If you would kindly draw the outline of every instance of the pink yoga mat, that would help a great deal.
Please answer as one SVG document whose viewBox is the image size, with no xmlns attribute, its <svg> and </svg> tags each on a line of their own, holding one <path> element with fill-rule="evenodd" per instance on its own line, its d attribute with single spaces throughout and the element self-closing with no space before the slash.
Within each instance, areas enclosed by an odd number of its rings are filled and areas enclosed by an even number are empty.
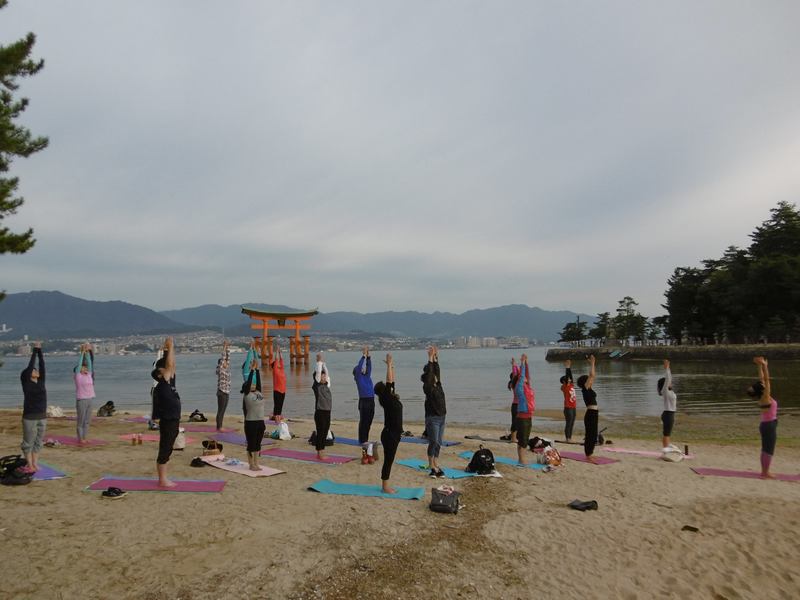
<svg viewBox="0 0 800 600">
<path fill-rule="evenodd" d="M 179 425 L 186 431 L 189 432 L 215 433 L 218 431 L 214 425 L 200 425 L 189 423 Z M 230 432 L 234 432 L 234 429 L 226 428 L 222 428 L 219 432 L 225 433 Z"/>
<path fill-rule="evenodd" d="M 652 451 L 636 450 L 620 448 L 615 448 L 604 446 L 603 445 L 602 449 L 607 452 L 627 454 L 642 456 L 647 457 L 659 458 L 662 456 L 662 452 Z M 694 458 L 694 455 L 690 454 L 688 455 L 684 455 L 684 459 L 689 459 Z"/>
<path fill-rule="evenodd" d="M 761 479 L 761 473 L 749 471 L 741 471 L 710 468 L 692 467 L 692 470 L 699 475 L 710 476 L 733 477 L 742 478 Z M 800 482 L 800 474 L 794 475 L 773 473 L 774 479 L 782 481 L 787 481 Z"/>
<path fill-rule="evenodd" d="M 135 417 L 128 417 L 122 420 L 129 422 L 140 423 L 147 423 L 149 422 L 149 418 L 145 416 L 139 416 Z"/>
<path fill-rule="evenodd" d="M 324 460 L 320 460 L 314 452 L 293 450 L 284 448 L 270 448 L 261 451 L 260 455 L 265 456 L 290 459 L 325 464 L 342 464 L 354 460 L 353 457 L 330 455 L 326 455 Z"/>
<path fill-rule="evenodd" d="M 88 444 L 80 445 L 77 438 L 75 437 L 56 435 L 45 435 L 45 443 L 49 440 L 53 440 L 58 441 L 61 445 L 78 447 L 95 446 L 106 445 L 108 442 L 101 440 L 88 440 Z"/>
<path fill-rule="evenodd" d="M 563 451 L 559 450 L 559 454 L 560 454 L 562 458 L 588 463 L 588 462 L 584 454 L 577 452 Z M 598 456 L 594 455 L 595 460 L 598 461 L 594 464 L 606 465 L 615 463 L 620 461 L 617 460 Z"/>
<path fill-rule="evenodd" d="M 143 441 L 152 442 L 160 442 L 160 434 L 138 434 L 132 433 L 128 434 L 119 435 L 119 439 L 129 441 L 134 438 L 140 435 Z M 186 436 L 185 440 L 187 444 L 196 442 L 198 439 Z"/>
<path fill-rule="evenodd" d="M 87 489 L 95 491 L 105 490 L 109 487 L 117 487 L 125 491 L 148 491 L 171 492 L 220 492 L 225 486 L 226 482 L 223 480 L 171 480 L 177 484 L 177 487 L 167 488 L 159 487 L 157 479 L 148 479 L 126 478 L 108 475 L 99 480 L 92 483 Z"/>
</svg>

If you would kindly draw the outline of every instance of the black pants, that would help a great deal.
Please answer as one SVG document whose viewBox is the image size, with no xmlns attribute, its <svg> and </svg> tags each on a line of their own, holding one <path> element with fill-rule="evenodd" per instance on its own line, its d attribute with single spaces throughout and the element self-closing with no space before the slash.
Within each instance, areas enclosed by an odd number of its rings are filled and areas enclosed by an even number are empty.
<svg viewBox="0 0 800 600">
<path fill-rule="evenodd" d="M 316 434 L 315 447 L 318 452 L 324 450 L 325 446 L 325 443 L 330 426 L 331 418 L 331 411 L 327 410 L 322 410 L 316 409 L 314 415 L 314 419 L 316 430 Z"/>
<path fill-rule="evenodd" d="M 591 410 L 587 409 L 584 416 L 585 436 L 584 444 L 585 454 L 587 457 L 593 454 L 597 441 L 598 436 L 599 414 L 599 410 Z"/>
<path fill-rule="evenodd" d="M 513 433 L 517 431 L 517 422 L 518 404 L 511 404 L 511 427 L 510 432 Z"/>
<path fill-rule="evenodd" d="M 777 427 L 778 421 L 776 420 L 766 422 L 761 422 L 759 426 L 762 442 L 762 451 L 770 456 L 774 455 L 777 439 Z"/>
<path fill-rule="evenodd" d="M 662 424 L 662 431 L 663 437 L 670 437 L 674 426 L 675 418 L 675 411 L 663 411 L 661 416 Z"/>
<path fill-rule="evenodd" d="M 169 460 L 173 450 L 173 447 L 179 431 L 179 420 L 170 420 L 160 419 L 159 426 L 159 449 L 157 459 L 157 464 L 166 464 Z"/>
<path fill-rule="evenodd" d="M 226 411 L 229 399 L 229 394 L 221 391 L 217 389 L 217 399 L 218 407 L 216 417 L 216 428 L 221 430 L 223 422 L 224 416 Z"/>
<path fill-rule="evenodd" d="M 255 421 L 245 420 L 244 427 L 245 435 L 247 442 L 247 452 L 261 452 L 261 446 L 266 428 L 266 423 L 262 420 Z"/>
<path fill-rule="evenodd" d="M 283 407 L 285 396 L 285 392 L 280 392 L 273 390 L 273 415 L 281 415 Z"/>
<path fill-rule="evenodd" d="M 569 441 L 572 437 L 573 429 L 576 418 L 576 408 L 564 408 L 565 426 L 565 439 Z"/>
<path fill-rule="evenodd" d="M 358 404 L 359 416 L 359 430 L 358 428 L 359 443 L 363 444 L 369 441 L 369 431 L 374 418 L 375 406 L 375 401 L 374 397 L 366 397 L 362 398 L 359 398 Z"/>
<path fill-rule="evenodd" d="M 381 442 L 384 452 L 384 459 L 381 474 L 381 479 L 385 481 L 389 480 L 392 467 L 401 438 L 401 433 L 393 433 L 384 428 L 381 434 Z"/>
</svg>

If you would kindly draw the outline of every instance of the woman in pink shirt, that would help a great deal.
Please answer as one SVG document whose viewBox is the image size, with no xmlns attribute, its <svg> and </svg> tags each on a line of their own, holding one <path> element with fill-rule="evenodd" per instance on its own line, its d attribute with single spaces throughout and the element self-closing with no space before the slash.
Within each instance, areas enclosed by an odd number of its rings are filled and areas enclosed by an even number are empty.
<svg viewBox="0 0 800 600">
<path fill-rule="evenodd" d="M 281 352 L 280 346 L 276 344 L 276 349 L 273 353 L 274 358 L 270 365 L 272 370 L 273 382 L 273 412 L 271 419 L 279 423 L 283 419 L 282 414 L 282 410 L 284 402 L 286 390 L 286 377 L 284 369 L 284 364 Z"/>
<path fill-rule="evenodd" d="M 761 413 L 761 420 L 759 428 L 762 442 L 761 459 L 761 477 L 766 479 L 773 478 L 769 471 L 777 440 L 777 415 L 778 405 L 776 400 L 771 397 L 771 386 L 767 359 L 762 356 L 758 356 L 753 359 L 759 370 L 759 381 L 751 385 L 746 392 L 749 396 L 758 400 Z"/>
<path fill-rule="evenodd" d="M 74 369 L 74 379 L 76 390 L 76 409 L 77 413 L 76 430 L 79 444 L 84 445 L 88 443 L 88 434 L 92 416 L 92 400 L 95 396 L 94 387 L 93 354 L 90 344 L 81 344 L 78 363 Z"/>
</svg>

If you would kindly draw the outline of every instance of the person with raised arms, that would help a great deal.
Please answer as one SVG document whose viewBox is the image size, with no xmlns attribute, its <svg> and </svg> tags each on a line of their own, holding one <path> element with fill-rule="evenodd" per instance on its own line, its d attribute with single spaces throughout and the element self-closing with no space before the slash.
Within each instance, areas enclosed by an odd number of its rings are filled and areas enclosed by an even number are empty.
<svg viewBox="0 0 800 600">
<path fill-rule="evenodd" d="M 389 494 L 393 494 L 397 491 L 389 485 L 391 470 L 402 435 L 403 429 L 403 407 L 399 397 L 395 390 L 395 378 L 392 354 L 387 353 L 385 361 L 387 368 L 385 382 L 378 382 L 374 387 L 374 392 L 378 397 L 379 402 L 384 410 L 384 425 L 381 435 L 381 443 L 383 447 L 384 459 L 381 473 L 382 491 Z"/>
<path fill-rule="evenodd" d="M 316 395 L 314 419 L 316 431 L 315 448 L 319 459 L 324 461 L 324 454 L 325 444 L 330 426 L 331 422 L 332 402 L 332 395 L 330 387 L 328 383 L 328 374 L 326 369 L 320 371 L 319 380 Z"/>
<path fill-rule="evenodd" d="M 23 437 L 21 448 L 27 462 L 24 468 L 27 472 L 33 473 L 38 470 L 38 456 L 42 449 L 47 423 L 47 394 L 45 386 L 45 363 L 40 342 L 35 342 L 33 347 L 30 359 L 26 368 L 21 372 L 20 377 L 24 398 L 22 419 L 23 429 Z M 38 357 L 38 366 L 34 365 Z"/>
<path fill-rule="evenodd" d="M 281 351 L 280 345 L 276 342 L 273 352 L 273 359 L 270 365 L 272 371 L 273 385 L 273 410 L 271 418 L 279 424 L 283 419 L 282 412 L 286 393 L 286 376 L 284 366 L 284 362 Z"/>
<path fill-rule="evenodd" d="M 159 448 L 157 458 L 158 485 L 162 487 L 176 487 L 175 483 L 169 480 L 167 474 L 167 464 L 172 453 L 174 444 L 178 435 L 181 412 L 181 401 L 175 387 L 176 376 L 174 340 L 169 336 L 165 341 L 164 347 L 163 366 L 159 366 L 150 374 L 158 382 L 153 391 L 153 419 L 159 419 Z M 160 358 L 159 363 L 163 362 Z"/>
<path fill-rule="evenodd" d="M 372 364 L 368 346 L 364 346 L 362 350 L 362 356 L 353 370 L 354 379 L 356 383 L 358 395 L 359 424 L 358 431 L 359 442 L 362 448 L 361 464 L 373 464 L 374 460 L 372 446 L 369 442 L 369 433 L 374 416 L 375 408 L 374 388 L 371 377 Z"/>
<path fill-rule="evenodd" d="M 520 368 L 516 365 L 516 360 L 513 356 L 511 359 L 511 371 L 509 376 L 509 380 L 507 385 L 507 389 L 512 392 L 511 417 L 511 422 L 510 433 L 499 438 L 502 440 L 509 441 L 516 444 L 517 442 L 517 422 L 518 404 L 519 402 L 516 391 L 516 386 L 519 378 Z"/>
<path fill-rule="evenodd" d="M 241 389 L 243 396 L 243 413 L 245 418 L 244 429 L 247 442 L 248 463 L 250 471 L 261 471 L 258 460 L 266 427 L 264 419 L 265 414 L 264 407 L 264 398 L 261 392 L 261 382 L 259 369 L 251 369 Z"/>
<path fill-rule="evenodd" d="M 526 455 L 528 451 L 528 443 L 532 427 L 533 414 L 535 407 L 535 394 L 531 385 L 530 374 L 530 368 L 528 362 L 528 358 L 526 354 L 522 354 L 520 361 L 520 372 L 516 387 L 516 394 L 518 398 L 517 425 L 517 441 L 518 461 L 520 465 L 527 465 Z"/>
<path fill-rule="evenodd" d="M 216 430 L 221 431 L 223 424 L 224 417 L 229 401 L 231 386 L 230 351 L 228 340 L 224 340 L 221 355 L 218 360 L 216 368 L 217 382 L 217 389 L 216 393 L 217 399 Z"/>
<path fill-rule="evenodd" d="M 595 366 L 595 356 L 590 354 L 587 358 L 590 366 L 590 373 L 587 375 L 581 375 L 577 381 L 578 386 L 581 390 L 586 409 L 584 420 L 585 431 L 584 448 L 586 458 L 588 462 L 597 463 L 597 459 L 593 456 L 598 437 L 599 417 L 599 411 L 597 401 L 597 395 L 593 387 L 596 375 Z"/>
<path fill-rule="evenodd" d="M 759 370 L 759 381 L 755 382 L 748 388 L 747 393 L 750 397 L 757 400 L 761 415 L 759 429 L 762 444 L 761 451 L 761 478 L 772 480 L 773 476 L 770 472 L 771 462 L 775 451 L 777 440 L 777 423 L 778 403 L 771 395 L 771 383 L 767 359 L 762 356 L 758 356 L 753 359 Z"/>
<path fill-rule="evenodd" d="M 663 452 L 668 452 L 672 449 L 670 439 L 674 426 L 677 400 L 677 396 L 673 389 L 670 365 L 670 361 L 665 359 L 663 363 L 665 371 L 665 376 L 659 379 L 657 383 L 657 389 L 659 394 L 663 400 L 663 410 L 661 415 L 662 425 L 662 448 Z"/>
<path fill-rule="evenodd" d="M 94 363 L 91 345 L 87 343 L 80 346 L 77 365 L 73 368 L 73 375 L 76 391 L 76 433 L 79 445 L 88 445 L 88 436 L 92 415 L 92 400 L 95 396 L 94 383 Z"/>
<path fill-rule="evenodd" d="M 565 375 L 560 378 L 561 388 L 564 400 L 565 434 L 565 441 L 569 443 L 572 441 L 572 436 L 576 414 L 576 409 L 577 405 L 575 388 L 571 368 L 571 360 L 565 361 Z"/>
<path fill-rule="evenodd" d="M 446 402 L 440 374 L 440 367 L 438 359 L 438 350 L 436 346 L 430 346 L 428 350 L 428 363 L 424 366 L 421 378 L 423 385 L 423 390 L 425 397 L 425 430 L 427 434 L 428 444 L 427 454 L 430 471 L 430 477 L 445 477 L 444 471 L 437 465 L 444 435 L 446 414 Z"/>
</svg>

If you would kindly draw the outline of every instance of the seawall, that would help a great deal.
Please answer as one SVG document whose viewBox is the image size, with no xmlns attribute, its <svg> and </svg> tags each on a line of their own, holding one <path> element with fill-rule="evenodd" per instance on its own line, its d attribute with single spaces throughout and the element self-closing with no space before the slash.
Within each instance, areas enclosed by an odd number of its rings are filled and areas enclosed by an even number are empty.
<svg viewBox="0 0 800 600">
<path fill-rule="evenodd" d="M 549 348 L 546 354 L 545 360 L 555 362 L 585 359 L 589 354 L 593 354 L 600 360 L 698 360 L 722 360 L 751 361 L 754 356 L 763 355 L 769 359 L 792 360 L 800 360 L 800 344 L 750 344 L 744 345 L 669 346 L 652 346 L 630 347 L 615 346 L 562 348 Z"/>
</svg>

